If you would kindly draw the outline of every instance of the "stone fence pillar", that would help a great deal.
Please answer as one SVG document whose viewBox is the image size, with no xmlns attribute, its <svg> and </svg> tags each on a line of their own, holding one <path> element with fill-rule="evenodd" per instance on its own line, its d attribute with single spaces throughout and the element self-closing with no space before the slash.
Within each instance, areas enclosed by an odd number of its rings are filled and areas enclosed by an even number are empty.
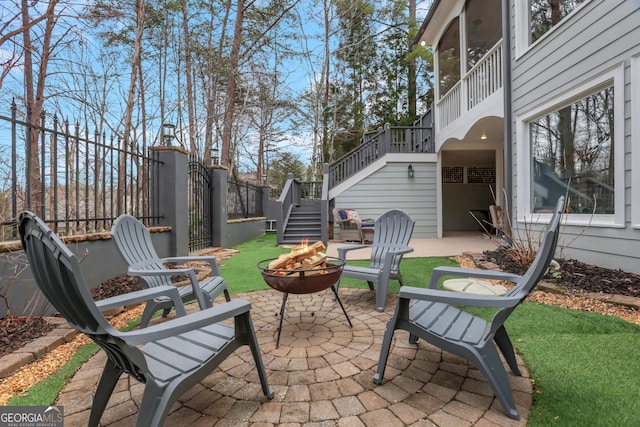
<svg viewBox="0 0 640 427">
<path fill-rule="evenodd" d="M 225 247 L 226 244 L 225 237 L 227 233 L 227 215 L 228 217 L 227 206 L 228 178 L 228 168 L 224 166 L 217 165 L 210 167 L 211 185 L 211 194 L 210 198 L 211 202 L 212 222 L 211 226 L 212 240 L 213 247 Z"/>
<path fill-rule="evenodd" d="M 171 234 L 169 248 L 170 256 L 184 256 L 189 254 L 188 201 L 188 154 L 183 148 L 162 146 L 160 147 L 151 147 L 150 150 L 156 154 L 159 161 L 158 171 L 151 174 L 151 185 L 154 190 L 151 194 L 158 195 L 158 200 L 152 202 L 161 217 L 160 226 L 171 226 Z"/>
</svg>

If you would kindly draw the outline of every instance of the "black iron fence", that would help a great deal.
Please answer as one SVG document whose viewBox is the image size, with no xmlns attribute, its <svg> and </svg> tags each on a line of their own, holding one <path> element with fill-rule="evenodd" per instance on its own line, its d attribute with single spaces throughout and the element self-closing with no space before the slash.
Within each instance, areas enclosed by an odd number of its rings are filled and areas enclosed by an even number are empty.
<svg viewBox="0 0 640 427">
<path fill-rule="evenodd" d="M 31 113 L 19 114 L 17 106 L 12 102 L 10 118 L 0 114 L 0 241 L 17 239 L 16 220 L 22 210 L 32 210 L 53 228 L 59 235 L 74 235 L 109 230 L 113 220 L 123 213 L 129 213 L 141 219 L 148 225 L 156 225 L 159 219 L 157 206 L 153 206 L 153 200 L 159 200 L 155 189 L 151 188 L 152 176 L 158 169 L 157 153 L 144 146 L 126 144 L 120 136 L 94 132 L 58 120 L 57 116 L 50 117 L 44 112 L 36 121 L 32 120 Z"/>
<path fill-rule="evenodd" d="M 262 187 L 251 184 L 247 182 L 228 180 L 227 205 L 227 215 L 228 219 L 252 218 L 264 216 L 263 201 L 263 192 Z"/>
<path fill-rule="evenodd" d="M 211 194 L 212 180 L 207 167 L 201 160 L 194 156 L 190 156 L 189 164 L 188 195 L 188 204 L 189 248 L 190 252 L 191 251 L 212 247 L 212 211 Z"/>
</svg>

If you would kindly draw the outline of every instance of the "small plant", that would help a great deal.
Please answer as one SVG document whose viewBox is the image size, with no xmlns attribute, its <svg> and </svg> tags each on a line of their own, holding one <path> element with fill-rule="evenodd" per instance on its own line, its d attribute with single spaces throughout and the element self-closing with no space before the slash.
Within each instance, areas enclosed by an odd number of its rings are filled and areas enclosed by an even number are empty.
<svg viewBox="0 0 640 427">
<path fill-rule="evenodd" d="M 506 202 L 505 208 L 501 210 L 503 217 L 496 225 L 485 220 L 479 220 L 476 216 L 472 214 L 476 220 L 482 227 L 486 234 L 496 243 L 498 247 L 503 247 L 507 255 L 515 262 L 527 268 L 532 263 L 536 255 L 544 233 L 544 227 L 537 227 L 534 221 L 529 221 L 523 217 L 522 226 L 514 229 L 512 224 L 508 202 Z M 554 278 L 558 279 L 562 277 L 562 273 L 560 269 L 560 265 L 555 261 L 556 268 L 550 267 L 549 272 Z M 590 220 L 588 225 L 568 243 L 557 245 L 561 250 L 570 246 L 576 239 L 580 237 L 589 226 L 591 222 Z M 565 194 L 566 206 L 565 212 L 570 212 L 570 199 L 567 189 L 567 194 Z M 496 197 L 492 187 L 490 187 L 493 200 L 495 205 L 498 206 Z M 596 199 L 594 194 L 594 208 L 592 214 L 592 218 L 596 211 Z M 491 229 L 495 229 L 494 233 L 490 232 Z M 505 193 L 505 201 L 507 200 Z"/>
<path fill-rule="evenodd" d="M 560 264 L 556 261 L 552 260 L 549 266 L 548 270 L 548 274 L 549 274 L 555 279 L 561 279 L 562 277 L 562 272 L 560 268 Z"/>
</svg>

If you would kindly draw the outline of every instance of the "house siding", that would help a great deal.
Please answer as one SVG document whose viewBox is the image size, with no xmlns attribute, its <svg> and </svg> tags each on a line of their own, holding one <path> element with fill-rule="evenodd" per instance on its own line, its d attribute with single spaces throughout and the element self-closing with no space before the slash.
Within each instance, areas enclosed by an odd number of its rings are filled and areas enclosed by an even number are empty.
<svg viewBox="0 0 640 427">
<path fill-rule="evenodd" d="M 375 219 L 389 209 L 403 209 L 413 217 L 415 225 L 412 238 L 437 238 L 437 217 L 438 213 L 437 198 L 437 162 L 411 162 L 401 161 L 399 162 L 388 162 L 382 167 L 353 185 L 335 197 L 335 207 L 357 209 L 362 219 Z M 410 163 L 414 169 L 414 177 L 409 179 L 407 170 Z"/>
<path fill-rule="evenodd" d="M 640 121 L 640 117 L 631 118 L 632 96 L 638 97 L 639 93 L 632 93 L 631 80 L 640 78 L 638 69 L 631 70 L 632 58 L 640 55 L 640 2 L 617 0 L 590 0 L 531 47 L 520 52 L 512 48 L 512 63 L 513 155 L 512 159 L 514 188 L 511 214 L 513 219 L 518 205 L 518 196 L 526 195 L 525 189 L 517 190 L 518 178 L 526 179 L 516 176 L 526 165 L 518 165 L 524 157 L 518 151 L 525 135 L 519 135 L 523 128 L 521 118 L 527 116 L 528 112 L 562 99 L 567 92 L 577 88 L 588 88 L 589 81 L 617 67 L 623 67 L 624 82 L 614 90 L 624 89 L 624 103 L 623 126 L 615 125 L 623 131 L 624 157 L 623 167 L 625 173 L 615 178 L 624 177 L 624 192 L 616 192 L 616 198 L 624 197 L 622 220 L 614 225 L 571 225 L 571 219 L 563 228 L 560 242 L 562 256 L 611 268 L 640 273 L 640 229 L 632 225 L 632 217 L 640 207 L 634 200 L 633 193 L 639 193 L 640 188 L 632 188 L 632 149 L 640 150 L 640 135 L 632 135 L 632 120 Z M 517 18 L 515 3 L 511 1 L 511 22 L 513 26 L 522 25 Z M 516 46 L 517 27 L 512 30 L 512 46 Z"/>
</svg>

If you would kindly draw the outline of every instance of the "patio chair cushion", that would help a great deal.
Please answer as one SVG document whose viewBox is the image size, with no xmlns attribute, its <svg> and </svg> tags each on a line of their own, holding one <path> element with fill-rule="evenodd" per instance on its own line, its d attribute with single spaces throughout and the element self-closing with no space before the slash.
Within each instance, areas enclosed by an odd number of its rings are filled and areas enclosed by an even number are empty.
<svg viewBox="0 0 640 427">
<path fill-rule="evenodd" d="M 460 278 L 456 279 L 448 279 L 443 282 L 443 288 L 450 291 L 472 293 L 470 294 L 489 295 L 493 295 L 500 296 L 506 294 L 508 290 L 505 286 L 495 284 L 485 281 L 475 279 Z"/>
</svg>

